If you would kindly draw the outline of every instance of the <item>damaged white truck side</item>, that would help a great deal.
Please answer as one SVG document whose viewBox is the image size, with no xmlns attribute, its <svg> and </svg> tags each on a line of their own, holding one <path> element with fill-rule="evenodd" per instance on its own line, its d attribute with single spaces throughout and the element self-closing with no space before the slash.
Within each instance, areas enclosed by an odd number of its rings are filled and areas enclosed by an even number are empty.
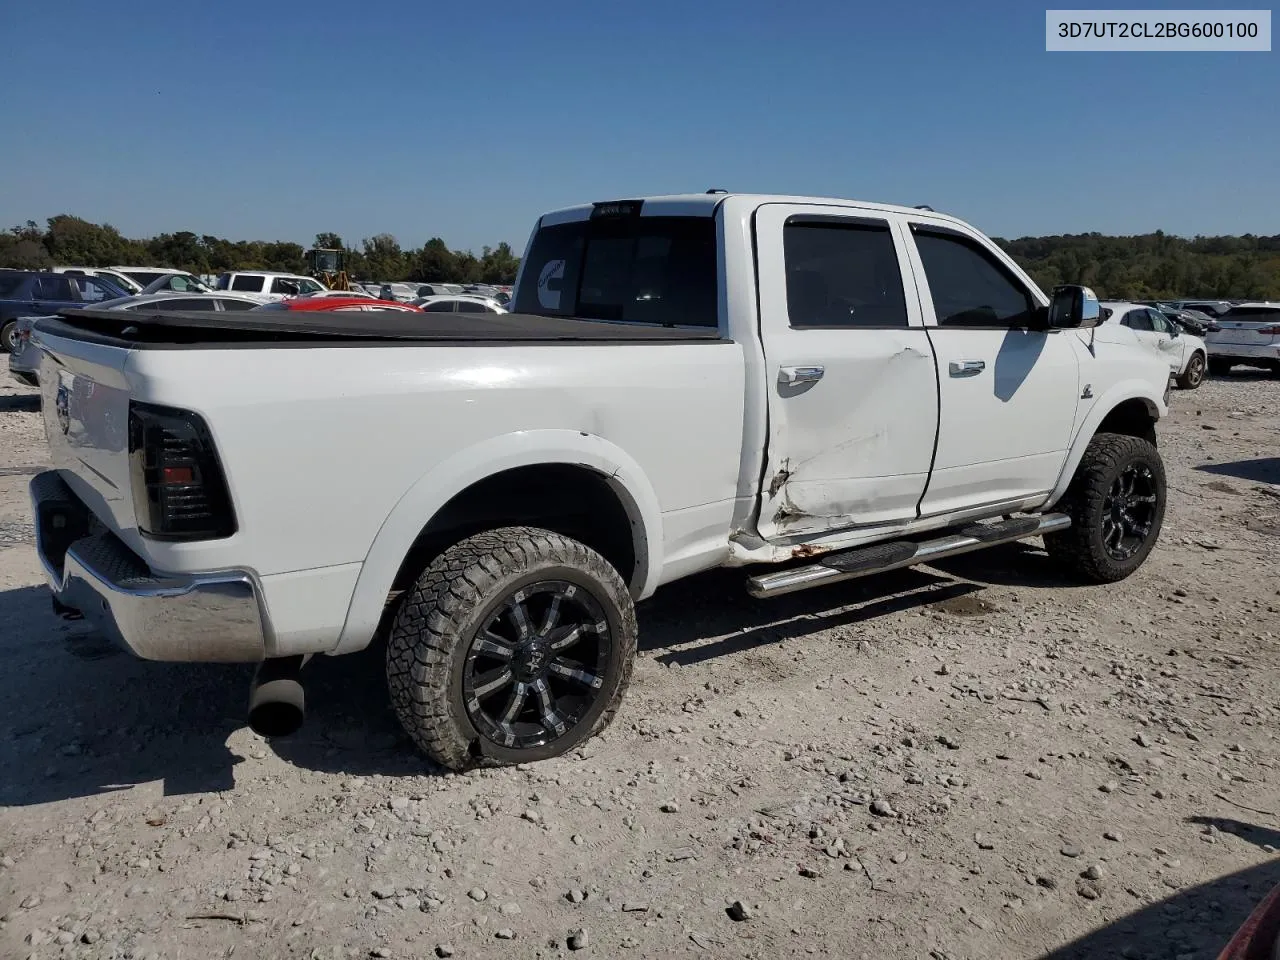
<svg viewBox="0 0 1280 960">
<path fill-rule="evenodd" d="M 620 704 L 636 650 L 635 604 L 668 582 L 718 566 L 749 566 L 747 589 L 763 598 L 1038 535 L 1074 576 L 1101 584 L 1131 575 L 1151 551 L 1161 529 L 1167 491 L 1154 426 L 1167 409 L 1169 366 L 1097 327 L 1098 302 L 1085 287 L 1059 287 L 1052 301 L 994 244 L 964 222 L 930 211 L 839 200 L 716 193 L 592 204 L 542 216 L 528 243 L 510 315 L 219 314 L 68 313 L 36 325 L 43 406 L 54 469 L 32 480 L 39 552 L 61 613 L 92 618 L 145 659 L 261 662 L 251 699 L 251 723 L 268 735 L 301 723 L 303 659 L 358 651 L 385 634 L 389 695 L 406 730 L 426 753 L 448 767 L 535 760 L 561 754 L 605 726 Z"/>
</svg>

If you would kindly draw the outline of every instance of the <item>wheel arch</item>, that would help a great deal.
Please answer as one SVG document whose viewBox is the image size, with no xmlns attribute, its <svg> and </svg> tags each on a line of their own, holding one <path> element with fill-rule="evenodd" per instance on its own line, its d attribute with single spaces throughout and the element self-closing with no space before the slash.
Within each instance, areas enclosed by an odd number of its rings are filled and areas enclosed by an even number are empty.
<svg viewBox="0 0 1280 960">
<path fill-rule="evenodd" d="M 339 640 L 331 653 L 353 652 L 367 645 L 379 626 L 389 593 L 411 573 L 415 563 L 424 564 L 444 546 L 486 528 L 544 523 L 552 530 L 582 539 L 613 562 L 631 566 L 620 572 L 636 600 L 653 593 L 661 570 L 661 512 L 655 491 L 640 466 L 618 446 L 596 435 L 570 430 L 538 430 L 507 434 L 472 445 L 437 465 L 407 490 L 382 524 L 363 563 Z M 593 523 L 567 527 L 540 497 L 553 494 L 553 508 L 572 501 L 578 515 L 587 510 Z"/>
<path fill-rule="evenodd" d="M 1044 509 L 1051 508 L 1066 492 L 1092 438 L 1099 432 L 1111 432 L 1148 439 L 1154 444 L 1156 440 L 1155 425 L 1167 410 L 1163 398 L 1155 394 L 1145 380 L 1118 384 L 1100 398 L 1086 417 L 1077 432 L 1055 487 L 1045 504 Z"/>
</svg>

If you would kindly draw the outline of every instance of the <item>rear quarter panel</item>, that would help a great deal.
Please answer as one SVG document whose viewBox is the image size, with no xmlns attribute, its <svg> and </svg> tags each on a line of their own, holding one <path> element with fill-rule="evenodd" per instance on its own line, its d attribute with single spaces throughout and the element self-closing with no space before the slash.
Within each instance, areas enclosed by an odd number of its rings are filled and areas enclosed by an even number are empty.
<svg viewBox="0 0 1280 960">
<path fill-rule="evenodd" d="M 226 540 L 187 544 L 147 543 L 147 558 L 155 568 L 180 572 L 245 566 L 264 578 L 341 565 L 363 564 L 382 535 L 406 548 L 430 517 L 430 510 L 486 474 L 485 450 L 520 448 L 526 462 L 588 462 L 563 440 L 566 432 L 594 451 L 621 450 L 619 457 L 600 452 L 591 466 L 625 484 L 629 473 L 648 488 L 659 528 L 645 533 L 654 546 L 647 593 L 662 575 L 667 541 L 677 536 L 727 539 L 738 476 L 743 400 L 743 363 L 736 343 L 605 345 L 354 345 L 261 349 L 143 350 L 132 353 L 127 370 L 135 398 L 194 410 L 206 418 L 226 472 L 240 529 Z M 400 554 L 389 572 L 361 578 L 363 590 L 376 597 L 379 612 Z M 678 531 L 691 510 L 699 532 Z M 515 463 L 505 456 L 489 460 L 495 471 Z M 398 511 L 403 501 L 422 506 Z"/>
</svg>

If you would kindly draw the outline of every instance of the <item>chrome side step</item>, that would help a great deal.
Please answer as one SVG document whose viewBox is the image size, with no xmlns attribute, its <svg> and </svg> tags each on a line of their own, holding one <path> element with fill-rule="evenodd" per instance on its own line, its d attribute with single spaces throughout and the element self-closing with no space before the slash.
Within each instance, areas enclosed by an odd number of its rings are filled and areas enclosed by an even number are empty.
<svg viewBox="0 0 1280 960">
<path fill-rule="evenodd" d="M 1052 513 L 987 523 L 970 524 L 942 537 L 924 541 L 898 540 L 828 554 L 818 563 L 752 577 L 746 582 L 749 595 L 758 598 L 769 598 L 841 581 L 929 562 L 996 545 L 1065 529 L 1072 524 L 1068 514 Z"/>
</svg>

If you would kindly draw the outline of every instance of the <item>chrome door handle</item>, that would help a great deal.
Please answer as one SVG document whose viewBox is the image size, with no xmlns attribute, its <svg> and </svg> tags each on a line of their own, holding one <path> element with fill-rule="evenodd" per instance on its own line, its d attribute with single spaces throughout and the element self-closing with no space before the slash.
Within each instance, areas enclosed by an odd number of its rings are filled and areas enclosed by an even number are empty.
<svg viewBox="0 0 1280 960">
<path fill-rule="evenodd" d="M 949 362 L 949 373 L 951 377 L 962 377 L 973 376 L 981 372 L 985 369 L 985 362 L 981 360 L 962 360 Z"/>
<path fill-rule="evenodd" d="M 779 383 L 792 386 L 807 383 L 815 383 L 822 379 L 825 371 L 823 366 L 817 365 L 810 365 L 806 366 L 780 366 L 778 378 Z"/>
</svg>

